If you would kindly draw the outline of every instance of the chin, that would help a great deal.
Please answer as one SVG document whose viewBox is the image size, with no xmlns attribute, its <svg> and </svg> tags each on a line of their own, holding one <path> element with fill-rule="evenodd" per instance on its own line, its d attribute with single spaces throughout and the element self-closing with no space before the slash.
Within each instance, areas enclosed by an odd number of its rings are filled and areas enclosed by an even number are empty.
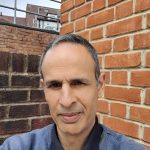
<svg viewBox="0 0 150 150">
<path fill-rule="evenodd" d="M 82 133 L 84 131 L 84 127 L 80 124 L 81 125 L 77 124 L 63 124 L 65 125 L 58 126 L 61 131 L 62 132 L 66 134 L 75 135 Z"/>
</svg>

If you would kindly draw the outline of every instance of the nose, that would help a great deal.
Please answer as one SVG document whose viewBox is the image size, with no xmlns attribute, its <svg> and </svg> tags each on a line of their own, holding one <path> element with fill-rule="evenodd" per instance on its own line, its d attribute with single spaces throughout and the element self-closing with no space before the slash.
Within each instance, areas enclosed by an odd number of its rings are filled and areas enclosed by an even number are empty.
<svg viewBox="0 0 150 150">
<path fill-rule="evenodd" d="M 63 84 L 62 87 L 60 94 L 59 102 L 62 106 L 68 108 L 66 107 L 71 107 L 74 102 L 75 104 L 75 97 L 73 96 L 73 92 L 70 86 L 66 83 L 67 84 Z"/>
</svg>

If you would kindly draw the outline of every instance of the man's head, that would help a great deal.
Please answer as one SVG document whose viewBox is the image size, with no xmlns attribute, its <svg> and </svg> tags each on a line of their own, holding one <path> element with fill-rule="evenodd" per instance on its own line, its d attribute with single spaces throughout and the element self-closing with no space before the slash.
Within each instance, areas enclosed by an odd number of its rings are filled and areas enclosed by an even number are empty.
<svg viewBox="0 0 150 150">
<path fill-rule="evenodd" d="M 41 70 L 43 78 L 40 82 L 43 84 L 45 96 L 49 106 L 52 117 L 57 126 L 58 135 L 61 136 L 64 134 L 68 134 L 76 136 L 84 133 L 85 134 L 89 133 L 94 124 L 97 107 L 97 103 L 98 95 L 100 87 L 99 80 L 99 69 L 97 56 L 95 51 L 93 47 L 84 39 L 76 35 L 66 35 L 60 37 L 51 44 L 47 50 L 47 51 L 43 58 L 41 65 Z"/>
<path fill-rule="evenodd" d="M 60 36 L 56 39 L 50 43 L 49 44 L 47 48 L 45 50 L 41 58 L 40 65 L 39 69 L 43 79 L 43 75 L 41 67 L 43 62 L 44 56 L 46 55 L 47 51 L 51 50 L 54 47 L 62 43 L 66 43 L 67 42 L 75 44 L 79 44 L 85 47 L 91 56 L 95 64 L 95 76 L 98 83 L 98 79 L 100 75 L 100 71 L 99 62 L 95 48 L 85 39 L 77 35 L 73 34 L 67 34 L 63 36 Z"/>
</svg>

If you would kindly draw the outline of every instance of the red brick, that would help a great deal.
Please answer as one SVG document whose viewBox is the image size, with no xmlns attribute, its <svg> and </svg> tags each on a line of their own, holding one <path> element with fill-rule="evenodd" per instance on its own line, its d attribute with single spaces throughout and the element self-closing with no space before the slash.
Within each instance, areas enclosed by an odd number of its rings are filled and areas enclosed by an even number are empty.
<svg viewBox="0 0 150 150">
<path fill-rule="evenodd" d="M 92 44 L 97 51 L 98 53 L 102 54 L 103 53 L 107 53 L 111 51 L 112 47 L 112 41 L 108 40 L 110 41 L 103 41 L 92 43 Z"/>
<path fill-rule="evenodd" d="M 0 59 L 1 57 L 0 62 L 0 71 L 8 71 L 9 63 L 8 63 L 10 59 L 10 57 L 9 53 L 5 52 L 0 52 Z"/>
<path fill-rule="evenodd" d="M 5 106 L 0 106 L 0 120 L 5 119 L 7 114 L 7 107 Z"/>
<path fill-rule="evenodd" d="M 150 71 L 135 71 L 131 72 L 131 85 L 135 86 L 150 87 Z"/>
<path fill-rule="evenodd" d="M 61 36 L 62 35 L 73 32 L 74 30 L 74 24 L 73 23 L 69 23 L 67 24 L 62 26 L 60 32 Z"/>
<path fill-rule="evenodd" d="M 103 28 L 96 28 L 92 29 L 90 34 L 91 40 L 94 40 L 99 39 L 103 37 Z"/>
<path fill-rule="evenodd" d="M 137 52 L 138 53 L 131 53 L 123 54 L 109 55 L 105 57 L 105 68 L 122 68 L 135 67 L 139 66 L 141 63 L 141 54 Z"/>
<path fill-rule="evenodd" d="M 125 71 L 113 71 L 112 74 L 112 78 L 111 83 L 113 84 L 122 85 L 126 85 L 127 83 L 127 77 L 128 79 L 127 72 Z"/>
<path fill-rule="evenodd" d="M 0 135 L 10 134 L 26 132 L 30 130 L 29 123 L 28 125 L 28 120 L 17 120 L 13 121 L 4 121 L 0 123 Z"/>
<path fill-rule="evenodd" d="M 45 102 L 45 97 L 44 92 L 45 91 L 41 90 L 35 89 L 37 90 L 31 90 L 30 93 L 30 101 L 35 102 Z"/>
<path fill-rule="evenodd" d="M 62 3 L 61 8 L 61 14 L 62 14 L 67 11 L 71 10 L 74 6 L 74 0 L 67 0 L 67 1 Z"/>
<path fill-rule="evenodd" d="M 50 124 L 54 122 L 53 121 L 51 117 L 49 117 L 45 118 L 34 119 L 31 121 L 31 125 L 32 131 L 34 129 L 41 128 Z"/>
<path fill-rule="evenodd" d="M 136 0 L 136 12 L 144 11 L 145 10 L 150 9 L 150 1 L 148 0 Z"/>
<path fill-rule="evenodd" d="M 9 76 L 8 75 L 0 74 L 0 88 L 8 87 L 9 81 Z"/>
<path fill-rule="evenodd" d="M 86 4 L 78 8 L 73 10 L 71 13 L 71 21 L 75 20 L 82 17 L 87 15 L 90 14 L 91 10 L 91 4 L 89 3 Z"/>
<path fill-rule="evenodd" d="M 141 122 L 146 124 L 150 124 L 150 108 L 148 109 L 149 108 L 138 107 L 134 107 L 134 106 L 130 108 L 130 118 L 133 120 Z"/>
<path fill-rule="evenodd" d="M 150 47 L 150 32 L 146 33 L 144 33 L 135 35 L 134 38 L 134 47 L 135 49 L 148 48 Z"/>
<path fill-rule="evenodd" d="M 147 16 L 147 26 L 150 27 L 150 12 Z"/>
<path fill-rule="evenodd" d="M 98 107 L 97 111 L 101 113 L 108 113 L 109 109 L 108 111 L 108 102 L 104 100 L 98 100 Z"/>
<path fill-rule="evenodd" d="M 75 6 L 78 6 L 84 3 L 86 1 L 84 0 L 75 0 Z"/>
<path fill-rule="evenodd" d="M 26 55 L 13 53 L 12 56 L 12 71 L 15 72 L 24 72 L 25 64 Z"/>
<path fill-rule="evenodd" d="M 6 50 L 7 52 L 0 53 L 0 138 L 0 143 L 2 140 L 2 138 L 16 134 L 26 132 L 31 130 L 31 123 L 32 119 L 38 118 L 49 117 L 43 115 L 48 115 L 48 108 L 44 104 L 43 99 L 44 101 L 44 95 L 39 93 L 40 89 L 31 85 L 35 77 L 39 78 L 38 67 L 39 60 L 41 53 L 45 48 L 48 43 L 49 42 L 58 35 L 48 32 L 44 32 L 33 30 L 29 30 L 21 28 L 13 27 L 4 25 L 1 29 L 0 36 L 3 40 L 3 47 L 5 43 L 5 49 L 0 48 L 0 50 Z M 24 88 L 25 84 L 26 86 L 30 85 L 33 86 L 30 88 Z M 21 88 L 15 87 L 14 88 L 11 86 L 22 86 Z M 8 78 L 10 79 L 9 84 L 8 83 Z"/>
<path fill-rule="evenodd" d="M 102 67 L 103 57 L 102 56 L 98 56 L 99 61 L 99 65 L 101 69 L 103 66 Z"/>
<path fill-rule="evenodd" d="M 41 106 L 41 115 L 50 115 L 50 113 L 49 108 L 47 103 L 45 104 L 41 104 L 40 108 Z"/>
<path fill-rule="evenodd" d="M 93 11 L 96 11 L 104 8 L 105 6 L 105 0 L 94 0 L 93 3 Z"/>
<path fill-rule="evenodd" d="M 92 15 L 87 18 L 87 26 L 90 27 L 97 25 L 103 24 L 107 22 L 112 21 L 114 18 L 114 9 L 108 9 L 110 10 L 106 10 L 97 14 Z"/>
<path fill-rule="evenodd" d="M 117 103 L 111 103 L 110 106 L 110 112 L 112 116 L 117 116 L 118 117 L 125 118 L 126 116 L 126 105 Z"/>
<path fill-rule="evenodd" d="M 67 13 L 63 14 L 61 16 L 61 24 L 69 22 L 68 21 L 69 14 Z"/>
<path fill-rule="evenodd" d="M 125 51 L 129 49 L 129 37 L 127 36 L 119 38 L 118 38 L 114 40 L 113 51 Z"/>
<path fill-rule="evenodd" d="M 150 127 L 145 127 L 144 130 L 144 135 L 143 139 L 145 142 L 149 142 L 150 144 Z"/>
<path fill-rule="evenodd" d="M 118 19 L 126 17 L 132 14 L 133 12 L 133 2 L 131 1 L 129 1 L 120 5 L 116 6 L 116 18 Z"/>
<path fill-rule="evenodd" d="M 122 1 L 124 0 L 108 0 L 108 6 L 110 6 Z"/>
<path fill-rule="evenodd" d="M 14 53 L 31 54 L 41 54 L 41 53 L 45 48 L 48 42 L 52 40 L 55 37 L 59 35 L 53 34 L 32 30 L 27 30 L 27 29 L 12 27 L 8 26 L 4 26 L 2 27 L 1 28 L 1 32 L 0 34 L 1 38 L 6 40 L 6 41 L 5 45 L 3 42 L 3 48 L 1 48 L 1 50 L 10 52 Z M 5 60 L 3 63 L 0 62 L 0 70 L 1 70 L 1 64 L 3 68 L 2 69 L 7 69 L 3 64 L 5 64 Z M 3 60 L 5 59 L 1 59 L 1 61 Z M 8 57 L 9 58 L 10 54 Z M 9 62 L 8 60 L 7 62 Z"/>
<path fill-rule="evenodd" d="M 104 94 L 106 99 L 110 99 L 118 101 L 122 101 L 134 103 L 139 103 L 140 101 L 140 89 L 134 88 L 123 88 L 119 87 L 105 86 Z"/>
<path fill-rule="evenodd" d="M 84 31 L 77 34 L 81 36 L 89 41 L 89 31 Z"/>
<path fill-rule="evenodd" d="M 138 138 L 138 134 L 139 126 L 137 124 L 129 122 L 119 119 L 118 119 L 111 117 L 104 117 L 104 124 L 109 127 L 115 131 L 125 134 L 125 135 L 133 137 Z"/>
<path fill-rule="evenodd" d="M 39 86 L 39 79 L 41 79 L 37 76 L 35 76 L 31 75 L 33 76 L 21 75 L 12 75 L 11 80 L 11 85 L 15 87 L 33 87 L 38 88 Z"/>
<path fill-rule="evenodd" d="M 145 65 L 146 67 L 150 67 L 150 52 L 149 50 L 146 54 L 145 59 Z"/>
<path fill-rule="evenodd" d="M 78 20 L 75 22 L 75 30 L 76 32 L 81 30 L 85 29 L 85 18 L 82 18 Z"/>
<path fill-rule="evenodd" d="M 40 105 L 19 105 L 15 106 L 11 106 L 10 109 L 9 114 L 9 118 L 22 118 L 36 116 L 40 115 L 39 106 Z"/>
<path fill-rule="evenodd" d="M 6 104 L 10 103 L 14 103 L 27 102 L 28 96 L 28 91 L 22 90 L 3 90 L 5 91 L 0 91 L 0 103 L 8 103 Z"/>
<path fill-rule="evenodd" d="M 105 83 L 108 84 L 110 83 L 110 72 L 105 72 L 107 71 L 104 72 L 105 78 Z"/>
<path fill-rule="evenodd" d="M 146 104 L 150 105 L 150 89 L 147 89 L 146 92 L 145 100 L 145 104 Z"/>
<path fill-rule="evenodd" d="M 142 27 L 142 18 L 143 17 L 140 16 L 136 17 L 128 19 L 115 23 L 113 23 L 107 26 L 107 29 L 106 34 L 108 37 L 121 34 L 126 33 L 137 31 L 141 29 Z"/>
</svg>

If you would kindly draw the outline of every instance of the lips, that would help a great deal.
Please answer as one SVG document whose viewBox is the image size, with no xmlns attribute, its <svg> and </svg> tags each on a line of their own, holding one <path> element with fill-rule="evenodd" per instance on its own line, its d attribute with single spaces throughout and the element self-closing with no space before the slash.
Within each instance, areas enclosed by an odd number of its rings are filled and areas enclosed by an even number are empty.
<svg viewBox="0 0 150 150">
<path fill-rule="evenodd" d="M 72 113 L 64 113 L 60 114 L 62 121 L 68 124 L 75 123 L 80 119 L 81 115 L 81 113 L 79 112 L 76 112 Z"/>
</svg>

